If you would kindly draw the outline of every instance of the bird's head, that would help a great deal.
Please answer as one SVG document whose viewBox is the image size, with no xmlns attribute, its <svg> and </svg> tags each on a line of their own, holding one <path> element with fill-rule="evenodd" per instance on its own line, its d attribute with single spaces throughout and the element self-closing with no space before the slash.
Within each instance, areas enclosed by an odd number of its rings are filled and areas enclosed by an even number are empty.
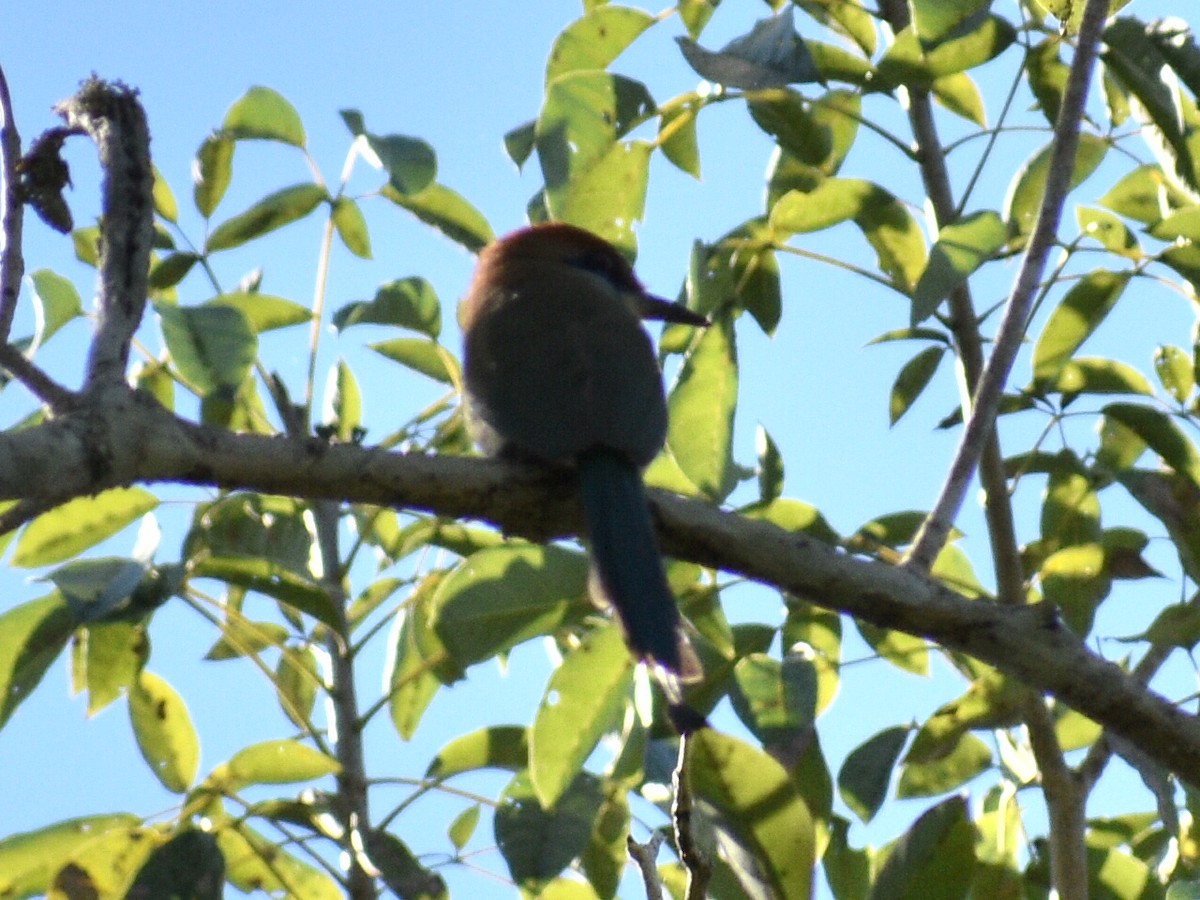
<svg viewBox="0 0 1200 900">
<path fill-rule="evenodd" d="M 547 223 L 517 230 L 488 245 L 482 252 L 461 313 L 463 328 L 469 329 L 476 314 L 496 297 L 532 279 L 551 285 L 557 282 L 577 284 L 581 275 L 592 280 L 595 288 L 609 293 L 626 304 L 638 318 L 660 320 L 703 327 L 709 324 L 708 319 L 682 306 L 651 294 L 643 287 L 626 258 L 607 241 L 583 229 L 563 223 Z"/>
</svg>

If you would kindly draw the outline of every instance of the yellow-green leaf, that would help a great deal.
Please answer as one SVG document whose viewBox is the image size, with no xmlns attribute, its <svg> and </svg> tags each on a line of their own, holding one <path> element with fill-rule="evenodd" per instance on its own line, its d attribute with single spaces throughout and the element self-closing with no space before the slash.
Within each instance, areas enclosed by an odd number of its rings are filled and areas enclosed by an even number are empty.
<svg viewBox="0 0 1200 900">
<path fill-rule="evenodd" d="M 166 789 L 175 793 L 185 793 L 194 782 L 199 762 L 199 741 L 183 699 L 166 681 L 151 672 L 143 670 L 129 696 L 129 708 L 131 724 L 141 753 L 151 770 Z"/>
<path fill-rule="evenodd" d="M 714 808 L 721 818 L 721 823 L 753 857 L 756 871 L 767 883 L 775 897 L 806 898 L 810 895 L 815 852 L 815 839 L 812 819 L 785 769 L 769 755 L 750 745 L 717 731 L 704 728 L 690 736 L 688 772 L 695 793 Z"/>
<path fill-rule="evenodd" d="M 69 559 L 115 534 L 156 507 L 159 499 L 142 487 L 110 489 L 94 496 L 76 498 L 32 520 L 22 533 L 17 543 L 12 560 L 12 565 L 27 568 L 49 565 Z"/>
<path fill-rule="evenodd" d="M 546 808 L 553 807 L 582 769 L 583 765 L 605 733 L 618 727 L 632 684 L 634 667 L 619 627 L 613 622 L 589 634 L 582 643 L 568 654 L 549 679 L 530 734 L 530 778 L 539 802 Z"/>
<path fill-rule="evenodd" d="M 294 107 L 281 95 L 272 89 L 260 86 L 253 86 L 230 107 L 225 116 L 222 127 L 223 133 L 235 139 L 262 139 L 279 141 L 302 148 L 306 145 L 305 131 L 300 118 Z"/>
<path fill-rule="evenodd" d="M 293 740 L 271 740 L 252 745 L 237 752 L 225 765 L 233 790 L 253 784 L 281 784 L 306 782 L 339 772 L 340 766 L 336 760 L 319 751 Z"/>
</svg>

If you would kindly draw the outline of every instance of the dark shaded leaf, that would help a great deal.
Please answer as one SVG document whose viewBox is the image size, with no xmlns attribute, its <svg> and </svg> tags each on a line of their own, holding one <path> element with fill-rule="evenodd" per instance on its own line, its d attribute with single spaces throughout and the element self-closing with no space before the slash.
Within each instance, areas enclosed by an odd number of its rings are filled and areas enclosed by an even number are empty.
<svg viewBox="0 0 1200 900">
<path fill-rule="evenodd" d="M 677 36 L 676 40 L 688 64 L 703 78 L 728 87 L 752 90 L 784 87 L 788 84 L 819 81 L 823 79 L 803 40 L 795 29 L 792 7 L 788 5 L 780 14 L 757 21 L 750 32 L 728 43 L 718 52 L 706 50 L 689 38 Z"/>
</svg>

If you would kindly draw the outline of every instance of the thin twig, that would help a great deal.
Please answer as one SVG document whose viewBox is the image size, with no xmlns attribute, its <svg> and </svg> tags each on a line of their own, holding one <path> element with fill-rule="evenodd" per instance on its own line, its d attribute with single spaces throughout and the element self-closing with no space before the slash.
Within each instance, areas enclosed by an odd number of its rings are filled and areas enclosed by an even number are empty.
<svg viewBox="0 0 1200 900">
<path fill-rule="evenodd" d="M 97 324 L 86 369 L 87 385 L 123 383 L 133 335 L 141 321 L 148 291 L 148 267 L 153 235 L 153 175 L 150 161 L 149 134 L 144 111 L 134 90 L 118 83 L 111 84 L 94 77 L 85 82 L 75 96 L 55 107 L 70 127 L 84 131 L 96 142 L 104 175 L 102 190 L 103 237 L 99 262 L 100 280 L 97 299 Z"/>
<path fill-rule="evenodd" d="M 676 841 L 681 863 L 688 872 L 688 884 L 685 900 L 706 900 L 707 888 L 712 872 L 711 864 L 701 851 L 696 842 L 692 822 L 693 805 L 688 763 L 690 756 L 692 735 L 686 734 L 681 736 L 677 763 L 673 776 L 674 798 L 671 811 Z"/>
<path fill-rule="evenodd" d="M 655 831 L 646 843 L 639 843 L 631 836 L 627 838 L 626 846 L 627 852 L 641 873 L 647 900 L 663 900 L 662 886 L 658 874 L 656 863 L 659 848 L 663 839 L 661 832 Z"/>
<path fill-rule="evenodd" d="M 1079 32 L 1076 50 L 1057 119 L 1043 200 L 996 337 L 995 346 L 977 385 L 961 440 L 938 499 L 921 528 L 905 560 L 905 565 L 923 570 L 928 568 L 941 550 L 960 509 L 977 464 L 992 433 L 999 400 L 1026 329 L 1030 306 L 1055 239 L 1071 176 L 1079 140 L 1079 128 L 1108 5 L 1107 0 L 1088 0 Z"/>
<path fill-rule="evenodd" d="M 16 126 L 8 85 L 2 69 L 0 69 L 0 170 L 3 188 L 0 192 L 0 343 L 7 343 L 15 313 L 24 266 L 22 247 L 23 223 L 23 203 L 20 195 L 17 166 L 21 156 L 20 139 Z"/>
<path fill-rule="evenodd" d="M 8 374 L 21 383 L 32 393 L 55 412 L 64 412 L 75 403 L 76 395 L 56 382 L 11 344 L 0 344 L 0 365 Z"/>
</svg>

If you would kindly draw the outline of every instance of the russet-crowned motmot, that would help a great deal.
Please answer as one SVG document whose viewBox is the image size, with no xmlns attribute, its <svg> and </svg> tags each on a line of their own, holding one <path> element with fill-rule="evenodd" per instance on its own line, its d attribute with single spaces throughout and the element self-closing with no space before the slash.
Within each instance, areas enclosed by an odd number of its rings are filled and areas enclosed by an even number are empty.
<svg viewBox="0 0 1200 900">
<path fill-rule="evenodd" d="M 678 676 L 685 667 L 679 610 L 665 578 L 640 472 L 663 447 L 667 428 L 667 408 L 655 349 L 640 320 L 653 318 L 703 327 L 709 321 L 684 307 L 647 293 L 626 260 L 607 242 L 577 227 L 556 223 L 518 230 L 484 248 L 460 312 L 464 341 L 465 401 L 469 433 L 486 454 L 533 460 L 577 469 L 591 549 L 593 582 L 617 612 L 632 652 Z"/>
</svg>

